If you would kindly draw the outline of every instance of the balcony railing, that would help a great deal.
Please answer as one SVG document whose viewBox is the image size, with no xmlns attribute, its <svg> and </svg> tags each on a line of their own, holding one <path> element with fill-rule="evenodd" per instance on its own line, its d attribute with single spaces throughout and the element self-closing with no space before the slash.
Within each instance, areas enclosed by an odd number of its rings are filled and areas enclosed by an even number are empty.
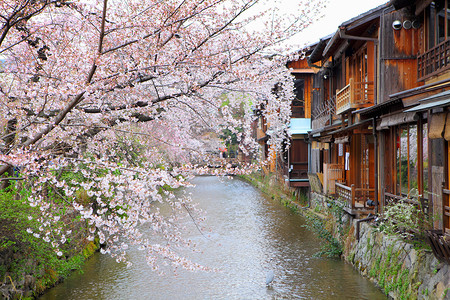
<svg viewBox="0 0 450 300">
<path fill-rule="evenodd" d="M 347 186 L 343 184 L 336 183 L 336 193 L 338 197 L 345 201 L 346 205 L 345 210 L 351 214 L 356 214 L 360 212 L 366 213 L 373 212 L 375 206 L 370 206 L 368 200 L 374 200 L 374 189 L 366 188 L 356 188 L 355 185 Z"/>
<path fill-rule="evenodd" d="M 429 77 L 437 74 L 443 71 L 450 69 L 450 39 L 448 39 L 418 57 L 418 81 L 423 80 Z"/>
<path fill-rule="evenodd" d="M 342 89 L 336 92 L 336 114 L 340 114 L 347 111 L 347 110 L 366 107 L 373 105 L 374 101 L 374 82 L 354 82 L 353 78 L 349 78 L 349 84 Z"/>
</svg>

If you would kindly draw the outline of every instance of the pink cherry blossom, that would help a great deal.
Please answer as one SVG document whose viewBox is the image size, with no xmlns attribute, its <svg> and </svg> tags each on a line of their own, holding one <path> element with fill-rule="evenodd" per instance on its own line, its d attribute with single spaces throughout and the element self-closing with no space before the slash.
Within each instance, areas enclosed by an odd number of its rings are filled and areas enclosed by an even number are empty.
<svg viewBox="0 0 450 300">
<path fill-rule="evenodd" d="M 92 241 L 96 235 L 105 246 L 101 251 L 109 254 L 119 262 L 126 261 L 125 250 L 134 245 L 142 250 L 150 267 L 159 271 L 164 264 L 190 269 L 209 270 L 177 254 L 177 247 L 193 245 L 185 239 L 177 224 L 180 219 L 195 217 L 200 222 L 204 216 L 196 209 L 189 197 L 174 193 L 173 189 L 190 186 L 189 180 L 198 173 L 223 176 L 246 174 L 266 163 L 258 157 L 259 145 L 253 137 L 254 109 L 260 107 L 270 131 L 268 143 L 271 152 L 280 150 L 285 139 L 293 94 L 293 79 L 285 66 L 289 58 L 283 54 L 290 50 L 282 42 L 302 30 L 317 18 L 323 6 L 323 0 L 310 1 L 302 0 L 286 15 L 279 15 L 271 1 L 245 0 L 130 0 L 36 1 L 8 0 L 0 3 L 0 124 L 7 129 L 2 135 L 0 146 L 0 175 L 15 167 L 32 185 L 32 194 L 28 199 L 30 206 L 38 207 L 43 231 L 52 232 L 45 236 L 59 256 L 63 254 L 59 248 L 69 236 L 67 220 L 61 215 L 60 207 L 45 196 L 46 187 L 51 186 L 59 193 L 55 196 L 89 224 L 90 233 L 85 239 Z M 218 160 L 217 150 L 225 143 L 217 137 L 226 129 L 237 136 L 239 150 L 254 161 L 236 168 L 226 163 L 220 168 L 212 169 L 205 166 Z M 83 179 L 64 179 L 57 175 L 68 170 Z M 275 96 L 272 88 L 277 84 L 285 88 Z M 83 192 L 88 201 L 77 199 Z M 140 153 L 139 162 L 132 154 Z M 161 212 L 167 208 L 172 213 Z"/>
</svg>

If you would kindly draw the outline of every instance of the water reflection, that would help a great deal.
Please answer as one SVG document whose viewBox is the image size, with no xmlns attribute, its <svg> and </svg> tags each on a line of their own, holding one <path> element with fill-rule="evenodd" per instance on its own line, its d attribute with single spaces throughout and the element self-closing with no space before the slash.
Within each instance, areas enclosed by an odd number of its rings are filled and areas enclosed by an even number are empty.
<svg viewBox="0 0 450 300">
<path fill-rule="evenodd" d="M 141 257 L 143 253 L 130 251 L 130 256 L 133 266 L 128 269 L 107 256 L 98 254 L 88 261 L 84 269 L 84 274 L 75 273 L 62 284 L 51 290 L 40 299 L 386 299 L 386 297 L 367 280 L 362 277 L 350 266 L 339 260 L 316 258 L 312 255 L 318 251 L 318 241 L 313 234 L 303 227 L 304 222 L 303 218 L 292 213 L 277 202 L 267 198 L 247 183 L 236 179 L 209 177 L 199 177 L 194 180 L 197 185 L 192 191 L 195 201 L 199 203 L 199 207 L 207 212 L 206 237 L 200 234 L 190 219 L 190 237 L 197 242 L 200 253 L 187 254 L 195 261 L 213 268 L 219 268 L 220 272 L 211 273 L 179 271 L 175 273 L 170 272 L 163 276 L 151 272 Z M 275 278 L 271 286 L 265 286 L 266 272 L 273 269 Z"/>
</svg>

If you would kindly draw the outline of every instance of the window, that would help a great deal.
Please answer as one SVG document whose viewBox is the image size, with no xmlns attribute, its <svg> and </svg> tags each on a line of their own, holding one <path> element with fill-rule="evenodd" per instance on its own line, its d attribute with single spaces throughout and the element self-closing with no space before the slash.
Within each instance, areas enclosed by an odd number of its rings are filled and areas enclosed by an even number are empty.
<svg viewBox="0 0 450 300">
<path fill-rule="evenodd" d="M 368 63 L 367 46 L 365 46 L 362 48 L 356 53 L 351 57 L 350 64 L 350 77 L 354 78 L 356 82 L 366 82 L 369 80 L 368 75 Z"/>
<path fill-rule="evenodd" d="M 361 151 L 361 187 L 364 188 L 370 188 L 371 186 L 372 181 L 373 181 L 370 175 L 371 174 L 371 170 L 373 167 L 373 158 L 370 156 L 373 156 L 372 152 L 373 146 L 373 141 L 371 138 L 367 137 L 363 134 L 361 137 L 361 146 L 362 144 Z"/>
<path fill-rule="evenodd" d="M 397 183 L 396 194 L 405 196 L 415 189 L 424 198 L 428 198 L 428 133 L 427 125 L 425 122 L 420 129 L 417 124 L 407 124 L 396 127 L 396 181 Z"/>
<path fill-rule="evenodd" d="M 305 107 L 304 109 L 305 103 L 305 91 L 304 93 L 305 87 L 305 83 L 304 79 L 296 79 L 294 82 L 294 88 L 295 98 L 292 102 L 292 117 L 295 118 L 304 118 L 305 116 Z"/>
<path fill-rule="evenodd" d="M 418 188 L 417 160 L 418 156 L 417 147 L 417 125 L 403 125 L 398 127 L 397 144 L 397 180 L 398 190 L 401 194 L 406 195 L 412 190 Z"/>
<path fill-rule="evenodd" d="M 450 13 L 449 4 L 450 0 L 440 0 L 431 2 L 427 15 L 428 31 L 428 48 L 432 48 L 439 44 L 443 42 L 450 37 Z"/>
<path fill-rule="evenodd" d="M 398 128 L 397 137 L 396 153 L 397 169 L 397 193 L 404 194 L 408 193 L 408 154 L 407 156 L 408 148 L 408 138 L 407 127 L 403 126 Z"/>
</svg>

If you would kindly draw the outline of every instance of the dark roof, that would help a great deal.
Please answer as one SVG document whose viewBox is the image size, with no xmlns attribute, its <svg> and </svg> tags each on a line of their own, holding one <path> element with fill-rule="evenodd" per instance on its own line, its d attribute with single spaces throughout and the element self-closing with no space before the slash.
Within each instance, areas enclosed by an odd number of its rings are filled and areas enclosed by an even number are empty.
<svg viewBox="0 0 450 300">
<path fill-rule="evenodd" d="M 385 101 L 379 104 L 366 108 L 361 109 L 355 112 L 360 114 L 361 116 L 366 118 L 370 118 L 384 114 L 389 113 L 390 110 L 393 109 L 395 110 L 403 108 L 403 101 L 399 98 L 394 98 L 394 99 L 387 101 Z"/>
<path fill-rule="evenodd" d="M 329 54 L 331 49 L 335 49 L 342 43 L 342 39 L 340 37 L 340 33 L 339 35 L 340 29 L 338 29 L 331 39 L 329 41 L 321 54 L 322 57 L 326 58 L 330 56 Z"/>
<path fill-rule="evenodd" d="M 398 10 L 407 6 L 410 5 L 415 4 L 413 3 L 417 1 L 405 0 L 390 0 L 389 4 L 394 6 L 393 7 L 397 10 Z"/>
<path fill-rule="evenodd" d="M 434 108 L 445 107 L 449 106 L 450 104 L 450 90 L 448 90 L 443 92 L 427 97 L 423 99 L 419 100 L 419 105 L 407 110 L 406 111 L 406 112 L 410 112 L 423 111 Z"/>
<path fill-rule="evenodd" d="M 375 19 L 380 17 L 383 13 L 383 10 L 389 7 L 391 3 L 387 3 L 379 6 L 359 15 L 344 22 L 338 27 L 341 27 L 358 26 L 364 23 L 369 22 Z"/>
<path fill-rule="evenodd" d="M 328 131 L 337 129 L 338 128 L 342 126 L 342 123 L 340 122 L 335 124 L 329 125 L 328 125 L 322 128 L 314 129 L 308 132 L 308 134 L 312 137 L 313 135 L 320 134 L 322 137 L 323 135 L 321 134 L 328 135 Z"/>
<path fill-rule="evenodd" d="M 330 35 L 329 35 L 322 38 L 318 41 L 310 44 L 304 47 L 293 52 L 292 54 L 305 53 L 305 55 L 309 57 L 316 49 L 324 40 L 326 45 L 326 41 L 332 36 Z"/>
<path fill-rule="evenodd" d="M 450 79 L 448 78 L 442 80 L 428 84 L 427 84 L 407 90 L 405 90 L 389 95 L 389 98 L 393 99 L 394 98 L 403 98 L 423 93 L 427 91 L 430 91 L 444 89 L 450 87 Z"/>
<path fill-rule="evenodd" d="M 379 19 L 386 9 L 391 7 L 389 3 L 386 3 L 359 15 L 342 23 L 336 32 L 330 40 L 327 45 L 324 49 L 322 55 L 325 59 L 333 54 L 345 40 L 344 38 L 341 38 L 342 31 L 347 32 L 353 35 L 360 36 L 365 32 L 372 21 Z"/>
<path fill-rule="evenodd" d="M 327 37 L 322 39 L 318 42 L 314 49 L 308 58 L 308 63 L 311 64 L 321 61 L 322 55 L 322 53 L 327 44 L 328 41 L 331 37 L 331 35 Z"/>
<path fill-rule="evenodd" d="M 360 122 L 344 127 L 328 133 L 329 134 L 331 135 L 345 132 L 351 130 L 352 130 L 361 126 L 369 124 L 369 123 L 373 121 L 371 119 L 367 119 L 365 120 L 361 120 Z"/>
</svg>

